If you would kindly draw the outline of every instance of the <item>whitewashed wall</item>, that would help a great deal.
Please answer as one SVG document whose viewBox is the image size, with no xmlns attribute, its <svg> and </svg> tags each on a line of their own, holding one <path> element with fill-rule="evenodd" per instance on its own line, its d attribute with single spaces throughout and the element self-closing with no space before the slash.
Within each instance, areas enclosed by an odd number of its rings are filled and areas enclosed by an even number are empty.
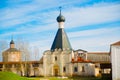
<svg viewBox="0 0 120 80">
<path fill-rule="evenodd" d="M 120 46 L 113 45 L 115 46 L 111 46 L 111 55 L 112 69 L 112 76 L 113 80 L 120 80 Z"/>
</svg>

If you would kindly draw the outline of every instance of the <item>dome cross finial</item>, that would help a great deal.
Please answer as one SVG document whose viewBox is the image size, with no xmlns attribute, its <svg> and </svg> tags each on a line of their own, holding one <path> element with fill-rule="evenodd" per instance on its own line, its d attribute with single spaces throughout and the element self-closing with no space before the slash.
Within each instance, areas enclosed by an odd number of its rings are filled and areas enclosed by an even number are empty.
<svg viewBox="0 0 120 80">
<path fill-rule="evenodd" d="M 60 11 L 60 15 L 61 15 L 61 11 L 62 7 L 61 6 L 59 7 Z"/>
<path fill-rule="evenodd" d="M 13 35 L 12 33 L 11 40 L 13 40 Z"/>
</svg>

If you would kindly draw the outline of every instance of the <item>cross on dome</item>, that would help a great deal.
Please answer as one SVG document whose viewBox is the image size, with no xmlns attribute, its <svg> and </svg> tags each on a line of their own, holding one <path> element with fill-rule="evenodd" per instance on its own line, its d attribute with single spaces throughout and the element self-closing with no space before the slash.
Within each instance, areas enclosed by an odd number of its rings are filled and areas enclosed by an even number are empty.
<svg viewBox="0 0 120 80">
<path fill-rule="evenodd" d="M 62 7 L 59 7 L 60 11 L 60 13 L 58 17 L 57 18 L 57 22 L 65 22 L 65 17 L 63 15 L 62 17 L 61 10 Z"/>
</svg>

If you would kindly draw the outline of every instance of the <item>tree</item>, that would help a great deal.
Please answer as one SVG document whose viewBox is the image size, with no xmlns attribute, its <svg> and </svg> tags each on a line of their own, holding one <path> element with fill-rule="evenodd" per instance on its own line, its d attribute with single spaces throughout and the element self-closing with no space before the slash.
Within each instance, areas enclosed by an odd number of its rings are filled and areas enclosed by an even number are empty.
<svg viewBox="0 0 120 80">
<path fill-rule="evenodd" d="M 18 48 L 21 52 L 21 68 L 22 70 L 22 66 L 24 63 L 22 65 L 22 61 L 25 61 L 24 72 L 23 72 L 27 77 L 28 75 L 29 66 L 27 65 L 29 65 L 28 62 L 30 59 L 30 49 L 29 42 L 26 41 L 22 39 L 17 39 L 16 44 L 16 48 Z"/>
<path fill-rule="evenodd" d="M 26 61 L 30 60 L 30 49 L 29 42 L 25 41 L 26 40 L 20 39 L 18 38 L 16 42 L 16 48 L 20 50 L 21 51 L 22 61 Z"/>
<path fill-rule="evenodd" d="M 33 54 L 35 55 L 35 59 L 36 61 L 39 57 L 39 48 L 38 47 L 34 47 L 33 50 Z"/>
</svg>

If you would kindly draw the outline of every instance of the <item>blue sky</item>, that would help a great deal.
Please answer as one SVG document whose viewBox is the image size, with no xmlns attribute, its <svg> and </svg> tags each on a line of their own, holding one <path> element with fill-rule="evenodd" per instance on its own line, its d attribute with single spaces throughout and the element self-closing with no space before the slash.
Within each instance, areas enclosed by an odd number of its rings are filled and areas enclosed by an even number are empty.
<svg viewBox="0 0 120 80">
<path fill-rule="evenodd" d="M 120 40 L 120 0 L 0 0 L 0 40 L 5 40 L 9 43 L 10 39 L 11 41 L 11 36 L 14 35 L 14 40 L 15 42 L 18 38 L 21 39 L 25 39 L 23 40 L 29 42 L 31 48 L 38 47 L 40 52 L 39 55 L 41 57 L 44 51 L 50 49 L 55 36 L 58 28 L 58 24 L 56 20 L 56 18 L 59 14 L 59 6 L 62 6 L 62 15 L 64 15 L 66 19 L 65 26 L 65 31 L 66 31 L 73 49 L 77 50 L 78 49 L 83 49 L 89 52 L 100 51 L 109 51 L 110 45 L 111 44 L 115 42 Z"/>
</svg>

